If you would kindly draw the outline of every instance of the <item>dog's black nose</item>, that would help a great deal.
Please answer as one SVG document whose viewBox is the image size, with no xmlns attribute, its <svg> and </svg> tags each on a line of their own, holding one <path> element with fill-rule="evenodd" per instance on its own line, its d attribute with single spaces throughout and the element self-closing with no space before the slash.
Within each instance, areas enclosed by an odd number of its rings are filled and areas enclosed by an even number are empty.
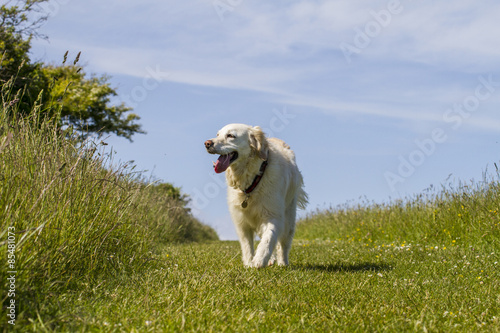
<svg viewBox="0 0 500 333">
<path fill-rule="evenodd" d="M 212 140 L 208 140 L 203 144 L 205 144 L 205 148 L 208 149 L 214 145 L 214 144 Z"/>
</svg>

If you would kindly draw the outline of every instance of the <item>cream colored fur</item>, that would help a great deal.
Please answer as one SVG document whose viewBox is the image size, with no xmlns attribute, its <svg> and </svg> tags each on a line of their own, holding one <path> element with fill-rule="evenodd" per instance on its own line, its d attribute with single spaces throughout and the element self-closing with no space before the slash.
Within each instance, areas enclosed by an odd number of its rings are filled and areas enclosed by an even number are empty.
<svg viewBox="0 0 500 333">
<path fill-rule="evenodd" d="M 236 151 L 239 157 L 225 170 L 228 187 L 228 204 L 230 213 L 238 234 L 242 251 L 242 257 L 244 265 L 250 267 L 262 267 L 273 264 L 276 257 L 278 265 L 289 265 L 288 258 L 295 229 L 296 211 L 297 205 L 304 210 L 307 203 L 307 195 L 304 190 L 303 178 L 296 164 L 294 153 L 286 143 L 276 138 L 267 138 L 260 128 L 241 124 L 231 124 L 222 128 L 218 133 L 216 138 L 206 141 L 213 143 L 211 147 L 206 146 L 209 153 L 223 155 Z M 246 209 L 241 206 L 246 196 L 243 191 L 251 185 L 261 166 L 263 160 L 268 160 L 268 165 L 260 182 L 249 196 Z M 261 240 L 254 252 L 254 242 L 255 234 L 259 235 Z M 272 256 L 275 249 L 276 255 Z"/>
</svg>

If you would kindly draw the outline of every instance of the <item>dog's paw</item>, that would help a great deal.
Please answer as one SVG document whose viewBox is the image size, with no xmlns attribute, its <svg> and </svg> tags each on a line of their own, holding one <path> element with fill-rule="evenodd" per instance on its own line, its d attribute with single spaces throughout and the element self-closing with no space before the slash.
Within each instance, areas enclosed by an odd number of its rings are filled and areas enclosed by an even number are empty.
<svg viewBox="0 0 500 333">
<path fill-rule="evenodd" d="M 259 261 L 253 260 L 251 264 L 247 267 L 258 268 L 262 268 L 267 267 L 266 263 L 262 262 L 264 261 Z"/>
<path fill-rule="evenodd" d="M 245 268 L 252 268 L 253 266 L 252 262 L 244 262 L 243 264 Z"/>
</svg>

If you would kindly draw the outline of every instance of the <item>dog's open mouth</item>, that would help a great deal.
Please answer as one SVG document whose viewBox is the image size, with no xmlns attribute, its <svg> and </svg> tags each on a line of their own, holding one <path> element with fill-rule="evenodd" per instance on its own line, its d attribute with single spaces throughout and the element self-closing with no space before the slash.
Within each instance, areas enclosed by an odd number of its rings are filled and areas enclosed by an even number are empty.
<svg viewBox="0 0 500 333">
<path fill-rule="evenodd" d="M 216 173 L 221 173 L 225 171 L 230 165 L 233 162 L 238 158 L 238 153 L 235 151 L 225 155 L 220 155 L 218 159 L 214 164 L 214 169 Z"/>
</svg>

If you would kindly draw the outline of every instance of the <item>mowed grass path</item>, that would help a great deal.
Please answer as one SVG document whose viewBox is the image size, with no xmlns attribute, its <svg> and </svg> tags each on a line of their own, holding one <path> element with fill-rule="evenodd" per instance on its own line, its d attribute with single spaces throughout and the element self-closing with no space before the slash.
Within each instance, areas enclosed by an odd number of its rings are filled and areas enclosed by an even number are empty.
<svg viewBox="0 0 500 333">
<path fill-rule="evenodd" d="M 381 244 L 368 246 L 362 242 L 338 240 L 296 240 L 292 249 L 290 266 L 285 268 L 273 266 L 261 270 L 244 268 L 241 262 L 238 242 L 219 242 L 168 246 L 158 258 L 158 268 L 101 281 L 92 288 L 81 285 L 81 291 L 58 296 L 62 312 L 55 321 L 34 321 L 30 328 L 35 330 L 78 331 L 174 332 L 181 331 L 219 332 L 311 332 L 315 331 L 362 332 L 368 331 L 389 332 L 500 332 L 500 260 L 498 254 L 465 246 L 446 247 L 412 244 Z"/>
</svg>

